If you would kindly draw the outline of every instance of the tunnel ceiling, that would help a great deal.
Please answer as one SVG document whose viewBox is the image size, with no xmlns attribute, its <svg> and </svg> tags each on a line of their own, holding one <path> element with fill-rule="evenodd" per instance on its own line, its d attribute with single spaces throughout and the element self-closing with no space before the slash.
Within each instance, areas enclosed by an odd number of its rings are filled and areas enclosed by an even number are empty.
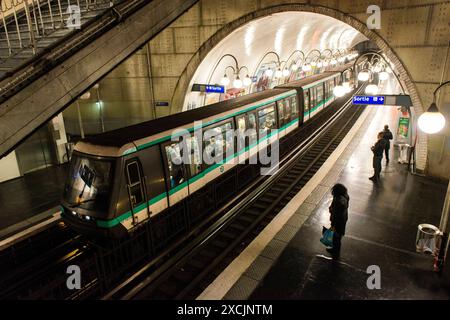
<svg viewBox="0 0 450 320">
<path fill-rule="evenodd" d="M 192 79 L 187 93 L 189 93 L 193 83 L 219 83 L 225 68 L 229 65 L 234 65 L 232 58 L 226 58 L 222 60 L 213 74 L 214 67 L 224 54 L 233 54 L 237 59 L 240 66 L 247 66 L 252 75 L 255 71 L 259 61 L 268 51 L 275 51 L 279 55 L 281 60 L 286 60 L 294 50 L 301 50 L 306 54 L 311 50 L 337 49 L 350 48 L 363 41 L 368 39 L 352 27 L 336 19 L 324 15 L 307 12 L 282 12 L 255 20 L 237 29 L 225 38 L 209 52 L 197 69 Z M 268 56 L 264 61 L 272 61 L 275 56 Z"/>
</svg>

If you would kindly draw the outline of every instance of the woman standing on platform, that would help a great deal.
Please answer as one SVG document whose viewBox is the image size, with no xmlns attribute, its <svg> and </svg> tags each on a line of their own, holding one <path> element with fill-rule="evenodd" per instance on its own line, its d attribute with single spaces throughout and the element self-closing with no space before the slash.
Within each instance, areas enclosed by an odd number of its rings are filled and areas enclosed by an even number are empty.
<svg viewBox="0 0 450 320">
<path fill-rule="evenodd" d="M 334 256 L 332 257 L 338 257 L 340 252 L 341 244 L 341 238 L 345 235 L 345 231 L 346 225 L 348 218 L 349 196 L 347 192 L 347 188 L 342 184 L 338 183 L 333 186 L 332 191 L 333 200 L 329 209 L 330 215 L 331 227 L 333 231 L 333 249 L 328 249 L 326 250 Z"/>
</svg>

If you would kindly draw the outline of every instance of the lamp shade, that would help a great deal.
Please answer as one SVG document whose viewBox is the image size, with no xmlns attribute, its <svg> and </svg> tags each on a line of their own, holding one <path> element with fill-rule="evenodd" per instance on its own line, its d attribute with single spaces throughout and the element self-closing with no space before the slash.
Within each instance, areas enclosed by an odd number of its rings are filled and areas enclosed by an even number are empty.
<svg viewBox="0 0 450 320">
<path fill-rule="evenodd" d="M 420 130 L 428 134 L 432 134 L 436 133 L 440 131 L 444 128 L 445 124 L 445 118 L 442 113 L 440 113 L 435 103 L 432 103 L 429 108 L 426 112 L 419 116 L 418 121 L 418 125 Z"/>
<path fill-rule="evenodd" d="M 242 88 L 243 84 L 242 80 L 241 80 L 238 75 L 235 80 L 233 82 L 233 87 L 238 89 Z"/>
<path fill-rule="evenodd" d="M 346 90 L 343 86 L 339 85 L 337 86 L 333 89 L 333 94 L 337 97 L 341 97 L 345 95 L 346 91 Z"/>
</svg>

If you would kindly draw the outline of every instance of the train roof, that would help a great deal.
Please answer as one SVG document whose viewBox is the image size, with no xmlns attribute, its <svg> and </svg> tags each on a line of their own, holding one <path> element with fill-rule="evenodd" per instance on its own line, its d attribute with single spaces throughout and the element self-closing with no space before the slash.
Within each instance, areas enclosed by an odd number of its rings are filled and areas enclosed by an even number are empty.
<svg viewBox="0 0 450 320">
<path fill-rule="evenodd" d="M 195 121 L 203 119 L 244 106 L 256 101 L 263 100 L 290 90 L 286 88 L 284 89 L 272 89 L 250 94 L 243 96 L 187 111 L 174 114 L 160 118 L 118 129 L 88 137 L 82 140 L 83 144 L 87 143 L 93 145 L 119 148 L 127 144 L 159 133 L 165 131 L 174 129 L 194 122 Z"/>
<path fill-rule="evenodd" d="M 281 85 L 280 85 L 275 88 L 288 89 L 303 87 L 313 84 L 320 81 L 321 80 L 332 77 L 335 73 L 327 72 L 326 73 L 322 73 L 320 74 L 314 75 L 304 78 Z"/>
</svg>

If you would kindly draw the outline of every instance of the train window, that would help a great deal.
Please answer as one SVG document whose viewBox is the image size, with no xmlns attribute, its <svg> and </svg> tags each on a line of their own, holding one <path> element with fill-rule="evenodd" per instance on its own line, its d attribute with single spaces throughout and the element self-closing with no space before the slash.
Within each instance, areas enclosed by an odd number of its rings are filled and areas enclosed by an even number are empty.
<svg viewBox="0 0 450 320">
<path fill-rule="evenodd" d="M 142 180 L 139 166 L 137 161 L 132 161 L 126 165 L 127 171 L 128 184 L 130 200 L 133 208 L 144 201 L 144 197 L 142 185 Z"/>
<path fill-rule="evenodd" d="M 245 148 L 246 144 L 245 143 L 245 136 L 247 128 L 245 116 L 241 116 L 236 118 L 237 127 L 238 131 L 237 143 L 238 143 L 237 147 L 237 151 L 239 151 Z"/>
<path fill-rule="evenodd" d="M 316 105 L 315 93 L 315 89 L 314 88 L 310 88 L 309 90 L 310 94 L 310 109 L 313 109 Z"/>
<path fill-rule="evenodd" d="M 296 97 L 292 97 L 291 100 L 291 108 L 292 114 L 291 119 L 293 120 L 297 118 L 298 118 L 298 107 Z"/>
<path fill-rule="evenodd" d="M 260 137 L 267 135 L 267 131 L 276 127 L 275 109 L 273 105 L 272 106 L 264 108 L 264 109 L 258 111 L 258 115 L 259 131 Z"/>
<path fill-rule="evenodd" d="M 285 104 L 283 100 L 279 100 L 277 103 L 278 107 L 278 111 L 279 127 L 283 126 L 285 123 Z"/>
<path fill-rule="evenodd" d="M 284 124 L 286 124 L 290 122 L 292 114 L 291 110 L 290 99 L 285 99 L 285 119 Z"/>
<path fill-rule="evenodd" d="M 216 162 L 216 163 L 224 161 L 228 155 L 232 155 L 233 149 L 233 136 L 232 125 L 230 121 L 219 126 L 212 128 L 207 129 L 204 134 L 205 148 L 205 162 L 210 165 Z"/>
<path fill-rule="evenodd" d="M 190 176 L 192 177 L 196 175 L 201 172 L 202 164 L 199 145 L 197 138 L 195 136 L 193 137 L 188 137 L 186 143 L 187 141 L 187 146 L 189 154 L 189 162 Z"/>
<path fill-rule="evenodd" d="M 184 172 L 183 161 L 182 157 L 179 143 L 173 143 L 166 146 L 165 147 L 167 158 L 169 172 L 170 180 L 170 188 L 172 189 L 181 184 L 185 181 Z"/>
<path fill-rule="evenodd" d="M 317 97 L 316 104 L 319 104 L 323 102 L 323 86 L 321 83 L 320 85 L 316 87 Z"/>
<path fill-rule="evenodd" d="M 309 111 L 310 105 L 310 99 L 309 90 L 304 90 L 304 111 L 307 112 Z"/>
<path fill-rule="evenodd" d="M 251 114 L 247 114 L 248 128 L 249 138 L 250 144 L 256 143 L 257 139 L 257 128 L 256 117 L 254 113 L 249 113 Z"/>
</svg>

